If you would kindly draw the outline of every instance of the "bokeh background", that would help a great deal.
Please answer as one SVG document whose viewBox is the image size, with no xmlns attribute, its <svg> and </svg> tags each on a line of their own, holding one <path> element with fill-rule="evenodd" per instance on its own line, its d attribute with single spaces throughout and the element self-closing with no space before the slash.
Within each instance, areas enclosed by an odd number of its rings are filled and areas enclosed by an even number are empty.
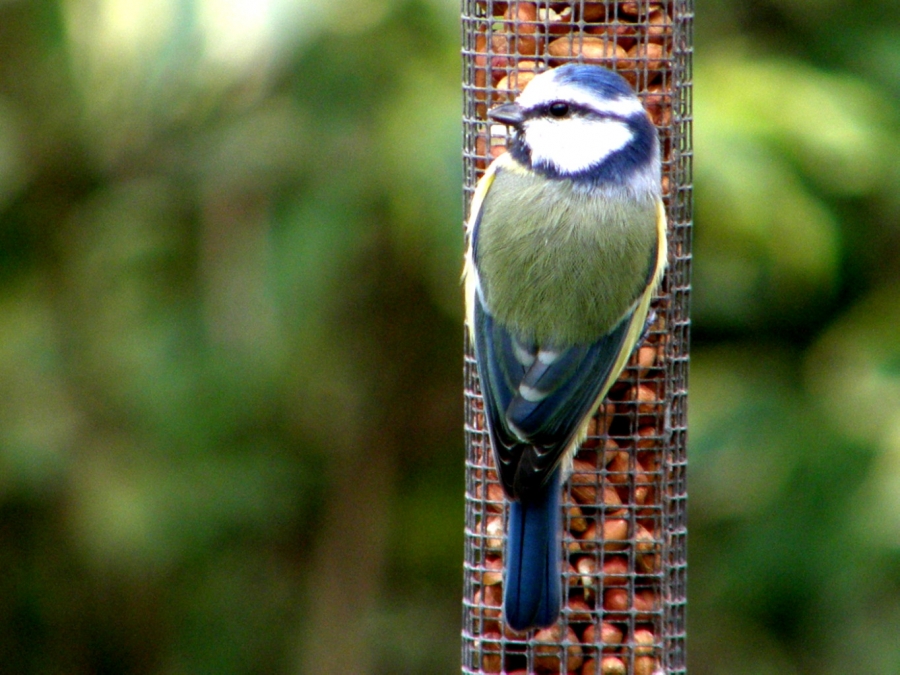
<svg viewBox="0 0 900 675">
<path fill-rule="evenodd" d="M 0 672 L 36 674 L 437 674 L 458 672 L 463 510 L 461 236 L 461 112 L 458 4 L 451 0 L 1 0 L 0 5 Z M 900 100 L 900 6 L 893 0 L 704 0 L 697 3 L 695 75 L 696 214 L 690 421 L 689 660 L 693 675 L 900 673 Z"/>
</svg>

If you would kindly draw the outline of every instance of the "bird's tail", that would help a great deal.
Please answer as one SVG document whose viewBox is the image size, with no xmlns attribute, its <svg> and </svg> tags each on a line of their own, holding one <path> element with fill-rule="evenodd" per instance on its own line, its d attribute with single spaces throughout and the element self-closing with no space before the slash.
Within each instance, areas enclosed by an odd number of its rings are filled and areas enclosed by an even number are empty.
<svg viewBox="0 0 900 675">
<path fill-rule="evenodd" d="M 560 543 L 561 522 L 559 469 L 555 473 L 534 498 L 524 501 L 511 501 L 510 507 L 506 556 L 506 575 L 504 593 L 504 613 L 507 624 L 515 630 L 521 631 L 534 627 L 546 627 L 554 624 L 558 619 L 561 604 L 560 593 L 561 574 Z"/>
</svg>

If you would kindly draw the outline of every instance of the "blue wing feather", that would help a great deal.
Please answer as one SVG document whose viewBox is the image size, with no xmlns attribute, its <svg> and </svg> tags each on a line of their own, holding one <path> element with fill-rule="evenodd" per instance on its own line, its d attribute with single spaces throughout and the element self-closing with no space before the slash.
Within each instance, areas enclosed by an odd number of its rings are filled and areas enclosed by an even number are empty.
<svg viewBox="0 0 900 675">
<path fill-rule="evenodd" d="M 487 416 L 501 479 L 507 494 L 518 498 L 538 489 L 546 482 L 584 420 L 609 382 L 609 375 L 624 345 L 633 316 L 629 314 L 609 333 L 590 345 L 575 345 L 561 350 L 551 363 L 542 362 L 536 346 L 525 343 L 494 319 L 483 305 L 480 298 L 476 298 L 475 317 L 476 358 L 481 376 Z M 535 394 L 528 398 L 521 394 L 520 388 L 523 384 Z M 529 367 L 523 363 L 523 353 L 534 358 Z"/>
<path fill-rule="evenodd" d="M 560 439 L 569 440 L 577 425 L 586 415 L 590 414 L 606 378 L 615 363 L 627 335 L 630 315 L 612 331 L 591 345 L 577 345 L 569 348 L 555 361 L 544 369 L 536 379 L 530 371 L 522 380 L 545 395 L 540 400 L 532 402 L 519 397 L 515 398 L 507 409 L 507 419 L 515 428 L 524 433 L 532 444 L 544 446 L 559 443 Z"/>
<path fill-rule="evenodd" d="M 475 336 L 475 351 L 489 431 L 494 449 L 501 477 L 507 473 L 510 461 L 514 460 L 516 454 L 511 452 L 520 442 L 509 430 L 504 421 L 505 413 L 515 397 L 518 385 L 525 373 L 524 367 L 516 361 L 511 337 L 508 332 L 496 323 L 491 315 L 485 311 L 480 299 L 476 299 L 476 305 L 474 309 Z"/>
</svg>

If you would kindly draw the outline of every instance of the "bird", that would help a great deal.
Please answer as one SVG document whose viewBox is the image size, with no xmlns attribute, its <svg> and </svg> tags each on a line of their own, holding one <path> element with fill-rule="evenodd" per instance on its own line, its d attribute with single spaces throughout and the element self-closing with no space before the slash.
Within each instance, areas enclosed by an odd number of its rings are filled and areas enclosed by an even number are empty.
<svg viewBox="0 0 900 675">
<path fill-rule="evenodd" d="M 586 435 L 589 422 L 645 333 L 652 298 L 663 276 L 667 261 L 666 218 L 662 197 L 660 147 L 657 130 L 628 82 L 614 71 L 598 65 L 568 64 L 538 73 L 515 100 L 490 109 L 488 118 L 511 129 L 507 150 L 491 163 L 475 187 L 467 220 L 464 278 L 467 323 L 476 362 L 489 437 L 499 480 L 509 504 L 504 562 L 503 616 L 508 626 L 517 631 L 552 626 L 561 614 L 561 488 L 571 469 L 573 456 Z"/>
</svg>

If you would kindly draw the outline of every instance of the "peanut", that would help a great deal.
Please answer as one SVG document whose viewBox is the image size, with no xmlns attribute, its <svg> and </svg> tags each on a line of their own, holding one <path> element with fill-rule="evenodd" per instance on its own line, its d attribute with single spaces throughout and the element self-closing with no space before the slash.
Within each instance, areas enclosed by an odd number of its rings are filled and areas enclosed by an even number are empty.
<svg viewBox="0 0 900 675">
<path fill-rule="evenodd" d="M 642 379 L 646 377 L 650 369 L 655 364 L 657 356 L 657 348 L 650 345 L 644 345 L 637 350 L 636 356 L 636 360 L 638 368 L 639 376 Z"/>
<path fill-rule="evenodd" d="M 672 36 L 672 23 L 671 19 L 665 11 L 658 9 L 651 12 L 648 18 L 647 36 L 649 41 L 664 45 L 666 39 Z"/>
<path fill-rule="evenodd" d="M 619 455 L 619 445 L 612 439 L 607 439 L 604 447 L 603 466 L 606 467 Z M 614 407 L 613 404 L 609 404 L 609 405 Z"/>
<path fill-rule="evenodd" d="M 587 435 L 582 447 L 594 447 L 598 444 L 600 437 L 606 435 L 615 413 L 615 406 L 608 402 L 599 406 L 598 413 L 591 418 L 588 424 L 587 431 Z M 596 441 L 588 446 L 588 442 L 592 440 Z"/>
<path fill-rule="evenodd" d="M 653 632 L 647 629 L 636 629 L 632 637 L 632 641 L 635 645 L 634 652 L 637 655 L 653 655 L 655 643 L 656 641 Z"/>
<path fill-rule="evenodd" d="M 495 608 L 499 609 L 502 605 L 502 586 L 496 585 L 486 586 L 475 593 L 475 604 L 481 604 L 487 607 Z M 499 611 L 495 614 L 488 612 L 493 612 L 497 610 L 489 610 L 485 609 L 485 614 L 494 617 L 500 617 Z"/>
<path fill-rule="evenodd" d="M 648 86 L 648 91 L 644 99 L 644 106 L 656 126 L 665 127 L 671 125 L 672 115 L 672 100 L 671 93 L 664 89 L 662 84 L 656 84 Z M 660 360 L 663 358 L 660 352 Z"/>
<path fill-rule="evenodd" d="M 577 458 L 573 460 L 573 473 L 570 479 L 570 489 L 572 496 L 578 503 L 585 504 L 592 504 L 596 503 L 598 478 L 593 465 L 585 460 Z"/>
<path fill-rule="evenodd" d="M 575 567 L 569 562 L 566 566 L 566 571 L 564 575 L 567 580 L 569 586 L 573 587 L 577 586 L 580 580 L 578 573 Z"/>
<path fill-rule="evenodd" d="M 637 435 L 641 438 L 637 444 L 637 455 L 638 461 L 648 474 L 655 474 L 660 472 L 661 453 L 659 450 L 659 444 L 658 433 L 655 427 L 649 426 L 640 428 Z"/>
<path fill-rule="evenodd" d="M 625 664 L 620 658 L 612 656 L 606 656 L 601 659 L 601 666 L 600 671 L 602 675 L 624 675 L 627 671 Z"/>
<path fill-rule="evenodd" d="M 569 672 L 578 669 L 583 664 L 583 652 L 577 636 L 571 626 L 565 630 L 565 636 L 563 641 L 563 628 L 557 624 L 548 628 L 542 629 L 536 632 L 533 639 L 537 643 L 534 649 L 535 656 L 534 663 L 537 669 L 559 672 L 560 666 L 562 646 L 560 643 L 564 641 L 570 643 L 565 649 L 565 671 Z"/>
<path fill-rule="evenodd" d="M 524 88 L 536 75 L 535 69 L 537 64 L 533 61 L 522 61 L 517 64 L 517 68 L 510 73 L 499 80 L 496 86 L 497 90 L 494 95 L 495 101 L 501 101 L 507 98 L 502 94 L 502 90 L 506 90 L 516 92 L 521 92 Z"/>
<path fill-rule="evenodd" d="M 605 551 L 617 551 L 625 549 L 628 545 L 628 521 L 622 518 L 604 518 L 600 527 L 595 523 L 591 523 L 586 531 L 580 536 L 581 550 L 588 552 L 593 551 L 600 547 Z"/>
<path fill-rule="evenodd" d="M 615 22 L 617 23 L 604 23 L 586 26 L 586 32 L 590 35 L 599 36 L 604 38 L 611 43 L 621 46 L 626 51 L 635 45 L 638 35 L 637 27 L 633 24 Z"/>
<path fill-rule="evenodd" d="M 581 509 L 576 505 L 567 505 L 566 510 L 566 527 L 571 533 L 580 534 L 587 530 L 588 526 L 587 520 L 584 517 Z"/>
<path fill-rule="evenodd" d="M 603 600 L 603 609 L 610 613 L 627 611 L 629 608 L 629 595 L 627 589 L 623 588 L 611 588 L 604 591 Z"/>
<path fill-rule="evenodd" d="M 662 564 L 662 559 L 660 554 L 656 553 L 637 555 L 637 565 L 641 572 L 647 574 L 653 574 L 660 571 Z"/>
<path fill-rule="evenodd" d="M 570 492 L 577 502 L 586 506 L 597 505 L 598 487 L 599 476 L 590 469 L 586 471 L 578 471 L 572 475 Z M 603 498 L 602 503 L 608 507 L 619 507 L 622 503 L 621 499 L 612 486 L 605 486 L 602 490 Z M 582 462 L 580 466 L 576 465 L 576 470 L 585 467 Z"/>
<path fill-rule="evenodd" d="M 558 38 L 548 45 L 547 52 L 551 57 L 551 65 L 559 65 L 580 56 L 586 63 L 590 63 L 611 66 L 618 60 L 626 58 L 627 52 L 623 47 L 613 44 L 608 41 L 597 37 L 587 36 L 579 39 L 567 37 Z"/>
<path fill-rule="evenodd" d="M 634 661 L 634 675 L 653 675 L 659 671 L 659 665 L 654 657 L 650 656 L 637 656 Z"/>
<path fill-rule="evenodd" d="M 581 13 L 581 19 L 587 22 L 595 22 L 605 20 L 607 15 L 607 3 L 603 2 L 586 2 Z"/>
<path fill-rule="evenodd" d="M 493 586 L 486 586 L 476 592 L 472 603 L 479 608 L 475 610 L 477 616 L 480 611 L 480 616 L 483 622 L 481 628 L 480 633 L 484 634 L 490 631 L 500 631 L 500 620 L 502 612 L 500 608 L 502 604 L 502 587 L 498 585 Z"/>
<path fill-rule="evenodd" d="M 552 35 L 556 35 L 567 34 L 573 30 L 572 22 L 573 14 L 573 9 L 571 5 L 555 9 L 552 7 L 538 9 L 538 21 L 543 25 L 547 25 L 547 32 Z"/>
<path fill-rule="evenodd" d="M 507 8 L 503 15 L 503 19 L 506 23 L 505 28 L 511 35 L 515 31 L 512 41 L 514 46 L 513 51 L 521 55 L 533 55 L 538 53 L 539 39 L 537 19 L 537 5 L 532 2 L 521 2 Z M 517 10 L 515 16 L 511 15 L 513 9 Z"/>
<path fill-rule="evenodd" d="M 484 527 L 485 541 L 485 548 L 494 551 L 498 551 L 502 549 L 503 541 L 503 526 L 501 516 L 492 516 L 488 518 Z"/>
<path fill-rule="evenodd" d="M 572 596 L 567 602 L 566 611 L 567 619 L 569 623 L 590 623 L 592 619 L 591 614 L 591 608 L 584 598 L 576 596 Z"/>
<path fill-rule="evenodd" d="M 482 573 L 481 583 L 485 586 L 496 585 L 502 583 L 502 576 L 503 562 L 501 558 L 496 556 L 487 556 L 484 562 L 484 570 Z"/>
<path fill-rule="evenodd" d="M 502 673 L 502 658 L 500 644 L 501 634 L 496 631 L 487 631 L 483 634 L 481 639 L 475 642 L 475 648 L 482 650 L 482 671 L 486 673 Z"/>
<path fill-rule="evenodd" d="M 606 478 L 609 483 L 620 485 L 626 483 L 629 479 L 630 474 L 629 459 L 629 454 L 624 451 L 618 451 L 607 466 L 607 473 Z"/>
<path fill-rule="evenodd" d="M 503 509 L 504 494 L 499 484 L 495 483 L 489 483 L 485 486 L 480 484 L 476 487 L 475 500 L 481 500 L 484 494 L 486 511 L 496 513 L 501 513 Z"/>
<path fill-rule="evenodd" d="M 604 587 L 619 586 L 626 586 L 628 579 L 628 575 L 630 571 L 628 563 L 626 558 L 617 556 L 605 558 L 603 565 L 601 581 Z"/>
<path fill-rule="evenodd" d="M 660 3 L 651 3 L 645 8 L 644 3 L 631 1 L 632 2 L 624 2 L 619 5 L 619 13 L 638 17 L 642 15 L 642 12 L 649 12 L 658 11 L 660 8 Z"/>
<path fill-rule="evenodd" d="M 659 392 L 662 383 L 658 380 L 652 380 L 630 388 L 626 395 L 627 402 L 637 402 L 636 409 L 639 427 L 653 426 L 659 422 L 660 414 L 663 403 Z"/>
<path fill-rule="evenodd" d="M 475 160 L 476 166 L 480 169 L 484 169 L 487 164 L 485 160 L 488 154 L 488 139 L 482 134 L 476 135 L 475 144 L 475 153 L 476 157 Z M 476 418 L 480 415 L 480 413 L 476 417 Z"/>
<path fill-rule="evenodd" d="M 589 625 L 585 630 L 583 640 L 585 644 L 601 646 L 604 650 L 614 648 L 621 644 L 623 639 L 623 631 L 614 624 L 603 620 L 600 624 L 599 635 L 599 643 L 596 624 Z"/>
<path fill-rule="evenodd" d="M 638 620 L 648 620 L 652 617 L 649 614 L 658 610 L 658 599 L 657 595 L 653 589 L 643 589 L 635 592 L 634 597 L 634 608 L 637 613 Z"/>
<path fill-rule="evenodd" d="M 634 500 L 636 504 L 643 505 L 648 503 L 652 494 L 654 479 L 652 475 L 647 472 L 641 464 L 639 460 L 635 460 L 635 487 Z"/>
<path fill-rule="evenodd" d="M 596 559 L 590 556 L 585 556 L 577 559 L 575 565 L 576 570 L 580 576 L 581 583 L 584 587 L 586 592 L 593 589 L 597 584 L 597 574 L 598 564 Z"/>
<path fill-rule="evenodd" d="M 634 67 L 641 70 L 643 69 L 643 62 L 646 62 L 646 69 L 649 71 L 658 71 L 662 69 L 665 56 L 665 51 L 663 45 L 653 42 L 644 43 L 638 42 L 627 53 L 628 58 L 637 62 Z"/>
</svg>

